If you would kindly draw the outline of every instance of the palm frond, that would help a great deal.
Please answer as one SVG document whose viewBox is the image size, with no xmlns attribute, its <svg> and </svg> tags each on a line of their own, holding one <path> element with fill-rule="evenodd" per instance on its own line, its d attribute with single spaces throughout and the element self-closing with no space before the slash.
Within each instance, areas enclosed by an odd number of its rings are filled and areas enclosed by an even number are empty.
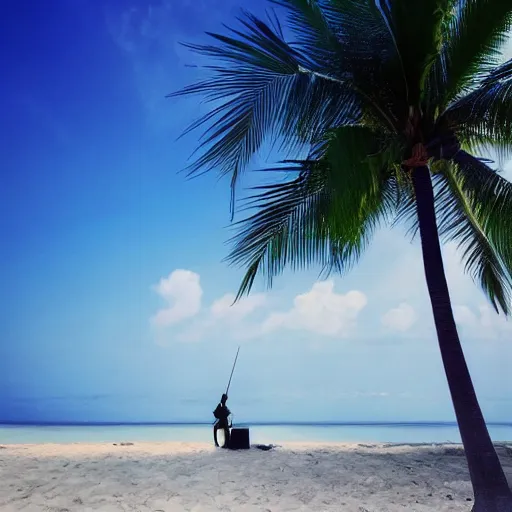
<svg viewBox="0 0 512 512">
<path fill-rule="evenodd" d="M 384 121 L 387 129 L 398 132 L 402 129 L 401 122 L 408 110 L 406 73 L 394 33 L 385 12 L 375 0 L 317 0 L 315 4 L 319 5 L 330 27 L 334 31 L 339 42 L 340 49 L 331 62 L 324 62 L 325 72 L 339 74 L 369 102 L 366 112 L 376 119 L 380 125 Z"/>
<path fill-rule="evenodd" d="M 454 0 L 423 0 L 419 2 L 408 0 L 381 0 L 381 5 L 386 14 L 393 32 L 402 60 L 408 87 L 408 105 L 418 105 L 424 94 L 428 75 L 431 67 L 435 61 L 441 48 L 443 39 L 443 28 L 450 14 L 454 4 Z"/>
<path fill-rule="evenodd" d="M 481 160 L 475 158 L 461 149 L 455 156 L 453 161 L 439 160 L 432 163 L 433 180 L 436 214 L 441 239 L 445 242 L 452 241 L 456 242 L 461 250 L 465 269 L 482 288 L 497 311 L 501 310 L 507 315 L 512 313 L 512 184 L 490 168 Z M 415 196 L 402 186 L 402 199 L 399 204 L 396 222 L 404 222 L 408 228 L 408 232 L 413 238 L 419 233 Z"/>
<path fill-rule="evenodd" d="M 494 157 L 499 168 L 502 168 L 512 157 L 512 144 L 505 140 L 498 140 L 493 137 L 483 133 L 483 130 L 473 130 L 465 129 L 463 132 L 461 131 L 456 135 L 459 142 L 460 148 L 472 155 L 481 154 L 486 154 L 493 155 L 493 160 L 489 160 L 489 163 L 494 163 Z"/>
<path fill-rule="evenodd" d="M 378 141 L 370 130 L 356 127 L 345 127 L 332 131 L 318 159 L 292 162 L 285 170 L 297 174 L 293 180 L 282 183 L 257 187 L 257 194 L 249 198 L 248 207 L 257 211 L 237 224 L 238 232 L 232 240 L 234 248 L 228 258 L 229 262 L 247 269 L 237 297 L 249 292 L 258 273 L 264 274 L 270 287 L 273 278 L 289 266 L 293 269 L 303 268 L 315 263 L 321 265 L 325 272 L 335 271 L 343 272 L 352 266 L 364 250 L 375 227 L 394 207 L 395 189 L 387 171 L 380 158 Z"/>
<path fill-rule="evenodd" d="M 271 0 L 287 9 L 289 25 L 295 36 L 294 47 L 298 47 L 310 60 L 308 68 L 343 80 L 361 81 L 354 76 L 367 74 L 366 79 L 397 57 L 392 33 L 385 17 L 374 0 Z"/>
<path fill-rule="evenodd" d="M 463 151 L 459 151 L 454 158 L 464 177 L 463 183 L 465 192 L 474 196 L 475 206 L 479 208 L 486 220 L 486 232 L 501 256 L 507 268 L 512 269 L 512 183 L 490 168 L 482 161 Z"/>
<path fill-rule="evenodd" d="M 329 67 L 330 73 L 335 70 L 331 67 L 335 64 L 337 56 L 343 51 L 343 46 L 338 38 L 334 27 L 330 25 L 317 0 L 272 0 L 272 2 L 285 8 L 288 14 L 288 24 L 294 35 L 295 39 L 292 46 L 300 48 L 308 60 L 308 68 L 325 72 Z M 341 74 L 333 73 L 339 80 L 347 78 Z"/>
<path fill-rule="evenodd" d="M 401 51 L 391 23 L 379 1 L 373 0 L 326 0 L 326 11 L 332 24 L 338 24 L 338 32 L 344 45 L 344 52 L 338 58 L 344 58 L 344 66 L 352 71 L 354 83 L 379 104 L 382 111 L 386 112 L 387 118 L 392 120 L 397 132 L 402 130 L 402 122 L 408 111 L 408 90 L 407 75 Z"/>
<path fill-rule="evenodd" d="M 462 93 L 467 93 L 484 74 L 498 65 L 503 45 L 507 39 L 512 26 L 512 5 L 509 1 L 481 0 L 463 0 L 453 14 L 446 28 L 445 35 L 445 40 L 433 71 L 436 75 L 431 82 L 432 88 L 437 97 L 438 104 L 443 108 Z"/>
<path fill-rule="evenodd" d="M 205 126 L 197 151 L 203 151 L 188 168 L 190 174 L 203 173 L 215 169 L 222 175 L 231 174 L 233 193 L 240 174 L 263 144 L 266 136 L 280 137 L 283 145 L 289 150 L 295 150 L 332 126 L 355 123 L 360 114 L 359 100 L 350 88 L 342 82 L 314 74 L 303 67 L 304 61 L 301 55 L 284 41 L 280 32 L 247 12 L 240 20 L 246 32 L 231 30 L 233 37 L 216 34 L 209 34 L 217 41 L 217 45 L 186 45 L 191 49 L 220 61 L 221 65 L 208 67 L 213 76 L 168 96 L 202 95 L 206 101 L 220 103 L 207 114 L 193 123 L 185 133 Z"/>
<path fill-rule="evenodd" d="M 416 199 L 412 185 L 412 183 L 406 178 L 398 189 L 396 216 L 393 220 L 392 226 L 403 225 L 406 229 L 406 236 L 410 238 L 411 241 L 414 240 L 419 233 L 419 225 L 418 221 Z"/>
<path fill-rule="evenodd" d="M 480 87 L 453 103 L 441 117 L 438 123 L 444 123 L 456 133 L 459 140 L 472 146 L 479 145 L 494 145 L 503 150 L 512 148 L 512 59 L 486 75 L 482 81 Z"/>
<path fill-rule="evenodd" d="M 468 190 L 464 174 L 456 165 L 443 160 L 444 167 L 442 172 L 436 175 L 435 187 L 436 191 L 436 205 L 440 237 L 444 242 L 453 241 L 458 245 L 466 271 L 481 287 L 498 313 L 500 309 L 506 314 L 510 314 L 512 307 L 512 280 L 511 269 L 505 265 L 488 232 L 488 219 L 479 200 L 483 199 Z"/>
</svg>

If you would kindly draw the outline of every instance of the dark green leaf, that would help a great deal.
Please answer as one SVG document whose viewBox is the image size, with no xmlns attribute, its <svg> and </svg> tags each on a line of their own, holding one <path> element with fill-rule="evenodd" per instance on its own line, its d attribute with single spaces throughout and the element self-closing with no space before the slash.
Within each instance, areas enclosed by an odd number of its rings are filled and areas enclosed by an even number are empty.
<svg viewBox="0 0 512 512">
<path fill-rule="evenodd" d="M 450 106 L 441 119 L 441 123 L 446 123 L 457 135 L 462 142 L 467 142 L 473 147 L 478 144 L 485 145 L 495 145 L 503 149 L 512 148 L 512 59 L 488 73 L 479 87 Z"/>
<path fill-rule="evenodd" d="M 248 269 L 238 295 L 248 293 L 258 273 L 264 274 L 270 286 L 274 276 L 280 274 L 287 265 L 294 269 L 307 267 L 312 264 L 320 264 L 327 273 L 333 269 L 341 273 L 352 266 L 365 248 L 376 225 L 392 211 L 395 203 L 395 189 L 387 167 L 378 156 L 379 144 L 371 131 L 355 127 L 344 127 L 330 133 L 319 159 L 293 162 L 290 168 L 279 169 L 298 174 L 295 179 L 283 183 L 258 187 L 258 194 L 249 198 L 248 208 L 255 208 L 256 212 L 237 224 L 238 232 L 233 240 L 235 246 L 228 259 L 232 263 Z"/>
<path fill-rule="evenodd" d="M 508 1 L 494 0 L 464 0 L 459 2 L 446 28 L 445 41 L 436 63 L 436 70 L 437 76 L 433 81 L 437 83 L 435 93 L 440 106 L 444 107 L 457 96 L 473 87 L 476 81 L 490 69 L 498 65 L 504 43 L 507 39 L 512 26 L 512 3 Z"/>
<path fill-rule="evenodd" d="M 446 161 L 442 171 L 436 175 L 436 205 L 438 216 L 440 235 L 444 240 L 456 242 L 461 250 L 466 270 L 482 288 L 497 311 L 501 310 L 506 314 L 512 313 L 512 184 L 481 162 L 461 151 L 456 158 L 458 165 L 451 165 Z"/>
<path fill-rule="evenodd" d="M 282 40 L 281 36 L 265 23 L 252 15 L 247 14 L 243 21 L 246 33 L 235 31 L 236 38 L 213 34 L 214 38 L 220 42 L 219 46 L 190 45 L 194 50 L 232 64 L 212 67 L 213 77 L 185 88 L 174 95 L 202 94 L 209 101 L 222 103 L 190 126 L 186 132 L 206 126 L 198 148 L 204 152 L 189 167 L 189 173 L 207 172 L 215 168 L 221 175 L 231 174 L 233 191 L 240 173 L 259 149 L 267 136 L 280 137 L 284 148 L 294 150 L 331 127 L 355 122 L 360 114 L 359 100 L 349 87 L 338 81 L 322 77 L 307 71 L 302 65 L 300 55 Z"/>
<path fill-rule="evenodd" d="M 418 106 L 424 94 L 427 83 L 426 79 L 432 65 L 437 58 L 443 42 L 443 28 L 454 4 L 454 0 L 423 0 L 419 1 L 403 0 L 391 0 L 380 2 L 391 26 L 402 61 L 408 87 L 408 96 L 407 101 L 409 105 Z"/>
</svg>

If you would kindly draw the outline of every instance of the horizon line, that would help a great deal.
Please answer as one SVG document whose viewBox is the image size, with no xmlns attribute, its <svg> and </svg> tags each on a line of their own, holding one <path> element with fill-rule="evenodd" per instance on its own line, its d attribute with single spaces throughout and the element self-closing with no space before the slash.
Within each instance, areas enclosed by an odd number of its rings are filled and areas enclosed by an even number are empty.
<svg viewBox="0 0 512 512">
<path fill-rule="evenodd" d="M 321 427 L 368 426 L 380 426 L 384 427 L 389 426 L 429 427 L 458 426 L 457 421 L 351 421 L 347 422 L 333 421 L 245 421 L 243 422 L 238 422 L 234 425 L 241 427 L 274 426 L 281 426 L 298 427 L 302 426 Z M 19 427 L 29 426 L 36 427 L 57 427 L 74 426 L 78 427 L 137 426 L 210 426 L 215 422 L 209 421 L 173 421 L 137 422 L 113 421 L 93 422 L 55 421 L 41 422 L 0 420 L 0 426 Z M 500 421 L 496 422 L 490 421 L 485 425 L 492 426 L 512 427 L 512 422 L 506 421 Z"/>
</svg>

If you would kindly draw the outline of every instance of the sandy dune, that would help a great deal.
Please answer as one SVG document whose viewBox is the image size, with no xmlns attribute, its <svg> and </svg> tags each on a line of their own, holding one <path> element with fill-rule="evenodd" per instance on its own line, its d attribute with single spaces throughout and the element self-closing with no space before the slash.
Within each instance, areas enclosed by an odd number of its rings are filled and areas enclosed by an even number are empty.
<svg viewBox="0 0 512 512">
<path fill-rule="evenodd" d="M 472 494 L 462 450 L 454 446 L 420 446 L 292 444 L 267 452 L 254 449 L 247 452 L 216 450 L 207 445 L 179 443 L 137 443 L 132 446 L 74 444 L 70 445 L 9 445 L 0 449 L 0 511 L 6 511 L 140 511 L 226 511 L 353 511 L 357 512 L 398 511 L 470 511 Z M 512 447 L 500 446 L 499 451 L 508 475 L 512 477 Z"/>
</svg>

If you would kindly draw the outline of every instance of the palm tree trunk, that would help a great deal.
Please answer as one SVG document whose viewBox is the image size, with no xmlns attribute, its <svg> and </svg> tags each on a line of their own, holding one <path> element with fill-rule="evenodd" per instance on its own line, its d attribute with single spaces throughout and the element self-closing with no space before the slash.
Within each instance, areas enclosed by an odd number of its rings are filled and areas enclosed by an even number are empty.
<svg viewBox="0 0 512 512">
<path fill-rule="evenodd" d="M 425 166 L 414 169 L 413 182 L 416 198 L 425 274 L 443 363 L 465 452 L 475 496 L 473 512 L 512 512 L 512 494 L 487 429 L 476 395 L 460 342 L 453 314 L 442 258 L 434 205 L 434 197 L 429 168 Z"/>
</svg>

